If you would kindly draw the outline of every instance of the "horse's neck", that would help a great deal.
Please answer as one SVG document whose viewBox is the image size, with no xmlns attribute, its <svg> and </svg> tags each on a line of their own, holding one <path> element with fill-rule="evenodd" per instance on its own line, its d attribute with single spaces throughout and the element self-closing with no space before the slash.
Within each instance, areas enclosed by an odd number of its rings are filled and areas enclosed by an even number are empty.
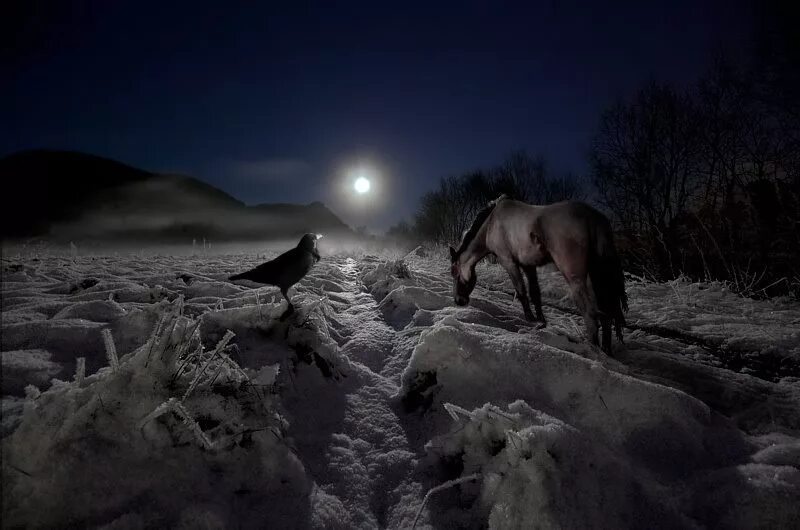
<svg viewBox="0 0 800 530">
<path fill-rule="evenodd" d="M 462 266 L 472 268 L 487 255 L 490 253 L 486 241 L 486 236 L 491 215 L 490 215 L 483 224 L 477 233 L 462 254 Z"/>
</svg>

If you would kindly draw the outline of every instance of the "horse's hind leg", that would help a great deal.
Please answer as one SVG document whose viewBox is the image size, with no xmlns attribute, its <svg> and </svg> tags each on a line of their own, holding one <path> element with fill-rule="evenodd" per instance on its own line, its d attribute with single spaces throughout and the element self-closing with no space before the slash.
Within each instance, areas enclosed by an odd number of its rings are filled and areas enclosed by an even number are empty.
<svg viewBox="0 0 800 530">
<path fill-rule="evenodd" d="M 523 309 L 526 319 L 533 322 L 535 318 L 530 308 L 530 304 L 526 292 L 525 285 L 519 266 L 512 261 L 502 260 L 501 263 L 509 275 Z"/>
<path fill-rule="evenodd" d="M 612 319 L 608 317 L 603 316 L 602 315 L 600 319 L 602 331 L 602 348 L 605 353 L 609 355 L 611 354 L 612 348 L 611 344 L 612 338 Z"/>
<path fill-rule="evenodd" d="M 615 309 L 615 315 L 614 320 L 615 330 L 617 338 L 620 343 L 624 343 L 622 329 L 625 324 L 625 320 L 624 315 L 622 309 L 619 305 Z"/>
<path fill-rule="evenodd" d="M 621 336 L 620 319 L 622 312 L 618 298 L 615 296 L 608 278 L 601 275 L 599 270 L 596 268 L 591 271 L 589 276 L 597 305 L 600 319 L 600 324 L 603 329 L 603 351 L 611 356 L 611 335 L 613 327 L 616 321 L 617 331 L 617 336 Z"/>
<path fill-rule="evenodd" d="M 536 313 L 536 320 L 541 321 L 541 327 L 546 327 L 546 321 L 542 310 L 541 293 L 538 281 L 537 267 L 533 266 L 523 266 L 522 269 L 528 281 L 528 293 L 531 301 L 533 302 Z"/>
<path fill-rule="evenodd" d="M 568 281 L 572 298 L 583 316 L 587 338 L 594 345 L 599 346 L 598 337 L 598 312 L 596 304 L 587 287 L 586 280 L 582 278 L 578 279 L 576 278 Z"/>
<path fill-rule="evenodd" d="M 609 289 L 609 284 L 595 270 L 590 273 L 590 282 L 595 298 L 596 307 L 602 331 L 602 349 L 610 356 L 612 349 L 611 345 L 613 321 L 616 314 L 612 306 L 616 301 Z"/>
</svg>

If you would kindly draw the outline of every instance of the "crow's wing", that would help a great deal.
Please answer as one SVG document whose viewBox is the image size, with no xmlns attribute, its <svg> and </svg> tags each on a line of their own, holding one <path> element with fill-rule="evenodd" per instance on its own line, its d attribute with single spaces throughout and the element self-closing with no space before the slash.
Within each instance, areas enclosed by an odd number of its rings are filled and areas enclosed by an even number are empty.
<svg viewBox="0 0 800 530">
<path fill-rule="evenodd" d="M 246 272 L 230 277 L 233 281 L 241 279 L 245 279 L 259 283 L 277 285 L 281 283 L 281 278 L 286 270 L 292 268 L 296 259 L 296 249 L 292 249 L 270 261 L 264 263 Z"/>
</svg>

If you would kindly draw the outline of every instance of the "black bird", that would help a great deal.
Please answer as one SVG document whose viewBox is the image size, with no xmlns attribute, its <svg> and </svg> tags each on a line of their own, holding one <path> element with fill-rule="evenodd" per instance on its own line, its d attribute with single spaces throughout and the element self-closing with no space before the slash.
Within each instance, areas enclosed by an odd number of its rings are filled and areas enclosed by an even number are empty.
<svg viewBox="0 0 800 530">
<path fill-rule="evenodd" d="M 258 283 L 277 286 L 288 303 L 288 307 L 281 317 L 281 321 L 295 311 L 288 294 L 288 289 L 300 281 L 321 258 L 316 247 L 317 240 L 323 235 L 307 233 L 301 239 L 296 247 L 282 254 L 274 259 L 246 272 L 230 276 L 229 281 L 248 280 Z"/>
</svg>

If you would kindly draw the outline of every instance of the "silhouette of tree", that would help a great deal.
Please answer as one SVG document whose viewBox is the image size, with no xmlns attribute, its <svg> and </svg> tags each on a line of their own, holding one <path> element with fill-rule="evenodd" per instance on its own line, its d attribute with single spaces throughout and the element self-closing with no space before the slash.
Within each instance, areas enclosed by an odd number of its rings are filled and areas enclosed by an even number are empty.
<svg viewBox="0 0 800 530">
<path fill-rule="evenodd" d="M 532 157 L 523 151 L 516 151 L 511 154 L 502 165 L 487 171 L 474 171 L 458 177 L 453 176 L 440 179 L 439 187 L 423 196 L 415 219 L 414 230 L 422 240 L 445 244 L 452 244 L 459 241 L 477 214 L 490 201 L 503 194 L 516 199 L 532 203 L 547 203 L 580 197 L 580 189 L 573 175 L 550 177 L 543 157 Z"/>
<path fill-rule="evenodd" d="M 744 68 L 719 57 L 693 90 L 682 93 L 667 85 L 649 82 L 629 101 L 617 102 L 602 115 L 590 156 L 592 178 L 602 205 L 606 207 L 627 239 L 627 266 L 662 279 L 685 273 L 693 277 L 723 279 L 742 291 L 755 292 L 767 284 L 800 287 L 800 281 L 792 265 L 800 256 L 800 200 L 797 127 L 793 106 L 779 96 L 791 90 L 786 87 L 775 89 L 761 72 L 765 67 Z M 772 72 L 774 78 L 784 80 L 785 76 Z"/>
</svg>

